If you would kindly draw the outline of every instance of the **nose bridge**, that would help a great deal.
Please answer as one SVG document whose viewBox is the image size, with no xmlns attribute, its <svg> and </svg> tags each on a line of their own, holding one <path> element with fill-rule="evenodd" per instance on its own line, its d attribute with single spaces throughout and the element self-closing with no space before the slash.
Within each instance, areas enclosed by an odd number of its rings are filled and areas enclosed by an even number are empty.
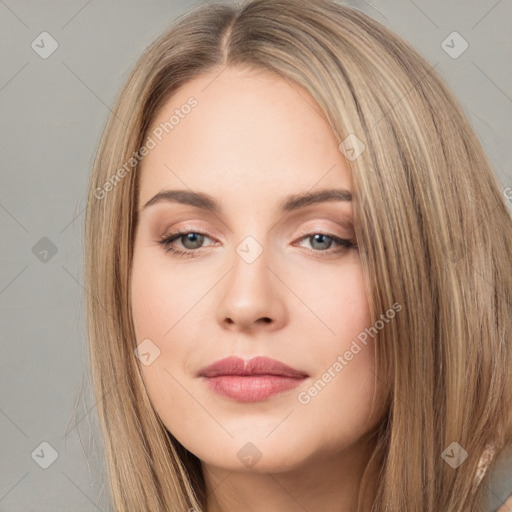
<svg viewBox="0 0 512 512">
<path fill-rule="evenodd" d="M 253 292 L 261 291 L 264 287 L 258 285 L 263 285 L 267 286 L 268 277 L 266 274 L 270 273 L 267 267 L 269 264 L 270 256 L 269 251 L 252 236 L 247 236 L 235 249 L 235 254 L 233 258 L 233 285 L 250 286 Z"/>
<path fill-rule="evenodd" d="M 239 304 L 241 305 L 245 303 L 249 306 L 255 307 L 256 305 L 265 303 L 273 293 L 271 289 L 273 286 L 269 279 L 270 272 L 267 268 L 270 262 L 270 255 L 268 250 L 251 235 L 249 235 L 242 240 L 235 249 L 235 254 L 233 258 L 233 269 L 228 292 L 234 293 Z"/>
<path fill-rule="evenodd" d="M 268 324 L 278 325 L 284 318 L 285 308 L 279 288 L 279 283 L 268 267 L 272 265 L 272 256 L 270 251 L 252 235 L 247 235 L 235 248 L 235 252 L 232 259 L 232 270 L 226 280 L 218 306 L 217 316 L 220 322 L 246 329 L 257 322 Z"/>
</svg>

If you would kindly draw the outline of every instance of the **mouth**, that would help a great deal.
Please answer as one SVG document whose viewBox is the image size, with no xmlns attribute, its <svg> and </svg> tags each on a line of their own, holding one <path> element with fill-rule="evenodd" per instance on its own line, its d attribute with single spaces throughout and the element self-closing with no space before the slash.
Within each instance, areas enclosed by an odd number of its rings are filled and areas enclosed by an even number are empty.
<svg viewBox="0 0 512 512">
<path fill-rule="evenodd" d="M 256 357 L 247 361 L 238 357 L 231 356 L 220 360 L 204 368 L 198 372 L 198 377 L 203 377 L 211 390 L 220 395 L 240 402 L 255 402 L 262 401 L 280 393 L 294 388 L 301 384 L 309 376 L 304 372 L 293 368 L 279 361 L 265 357 Z"/>
</svg>

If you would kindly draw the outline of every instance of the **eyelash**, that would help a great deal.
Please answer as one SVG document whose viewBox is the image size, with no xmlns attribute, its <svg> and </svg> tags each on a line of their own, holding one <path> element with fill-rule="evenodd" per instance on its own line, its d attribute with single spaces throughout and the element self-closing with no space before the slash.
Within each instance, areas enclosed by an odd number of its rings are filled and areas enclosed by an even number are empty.
<svg viewBox="0 0 512 512">
<path fill-rule="evenodd" d="M 199 248 L 192 250 L 183 250 L 172 248 L 172 242 L 188 234 L 195 234 L 208 237 L 206 234 L 198 231 L 179 231 L 165 236 L 158 241 L 165 251 L 179 257 L 197 257 L 198 255 Z M 327 233 L 319 232 L 314 232 L 303 235 L 299 240 L 300 241 L 314 236 L 315 235 L 322 235 L 333 240 L 340 247 L 334 251 L 330 249 L 322 250 L 318 250 L 310 249 L 309 252 L 318 253 L 324 253 L 333 254 L 346 251 L 344 250 L 354 249 L 358 252 L 358 247 L 355 240 L 344 239 Z"/>
</svg>

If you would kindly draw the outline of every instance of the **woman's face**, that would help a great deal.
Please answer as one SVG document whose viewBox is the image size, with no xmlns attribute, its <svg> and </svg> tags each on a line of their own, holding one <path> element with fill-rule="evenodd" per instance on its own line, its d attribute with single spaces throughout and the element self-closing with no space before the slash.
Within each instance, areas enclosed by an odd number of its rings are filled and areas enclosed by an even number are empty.
<svg viewBox="0 0 512 512">
<path fill-rule="evenodd" d="M 349 170 L 332 131 L 313 98 L 303 89 L 265 72 L 251 72 L 228 69 L 205 75 L 185 85 L 167 102 L 154 121 L 151 148 L 143 160 L 138 204 L 140 215 L 136 234 L 131 286 L 131 301 L 142 373 L 151 402 L 168 430 L 189 450 L 210 466 L 236 470 L 284 472 L 323 457 L 341 456 L 381 417 L 377 410 L 371 411 L 375 379 L 373 338 L 362 334 L 371 325 L 360 258 L 356 249 L 338 240 L 354 240 L 353 211 L 350 198 L 351 182 Z M 243 359 L 266 356 L 297 370 L 297 377 L 284 376 L 280 368 L 262 365 L 258 375 L 240 375 L 236 365 L 223 370 L 215 377 L 199 376 L 200 370 L 230 355 Z M 321 191 L 334 191 L 319 197 L 299 198 Z M 170 240 L 177 232 L 190 234 Z M 166 191 L 182 191 L 155 198 Z M 195 194 L 209 195 L 206 201 Z"/>
</svg>

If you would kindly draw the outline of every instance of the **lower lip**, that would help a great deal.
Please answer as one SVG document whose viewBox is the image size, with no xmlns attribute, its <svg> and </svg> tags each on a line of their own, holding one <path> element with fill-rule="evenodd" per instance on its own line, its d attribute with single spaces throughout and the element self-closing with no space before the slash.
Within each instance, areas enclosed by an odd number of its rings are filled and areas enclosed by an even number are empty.
<svg viewBox="0 0 512 512">
<path fill-rule="evenodd" d="M 296 378 L 273 375 L 257 375 L 251 376 L 224 375 L 216 377 L 209 377 L 205 379 L 212 390 L 219 394 L 238 401 L 245 402 L 256 402 L 264 400 L 285 391 L 295 388 L 304 381 L 306 377 L 302 378 Z"/>
</svg>

